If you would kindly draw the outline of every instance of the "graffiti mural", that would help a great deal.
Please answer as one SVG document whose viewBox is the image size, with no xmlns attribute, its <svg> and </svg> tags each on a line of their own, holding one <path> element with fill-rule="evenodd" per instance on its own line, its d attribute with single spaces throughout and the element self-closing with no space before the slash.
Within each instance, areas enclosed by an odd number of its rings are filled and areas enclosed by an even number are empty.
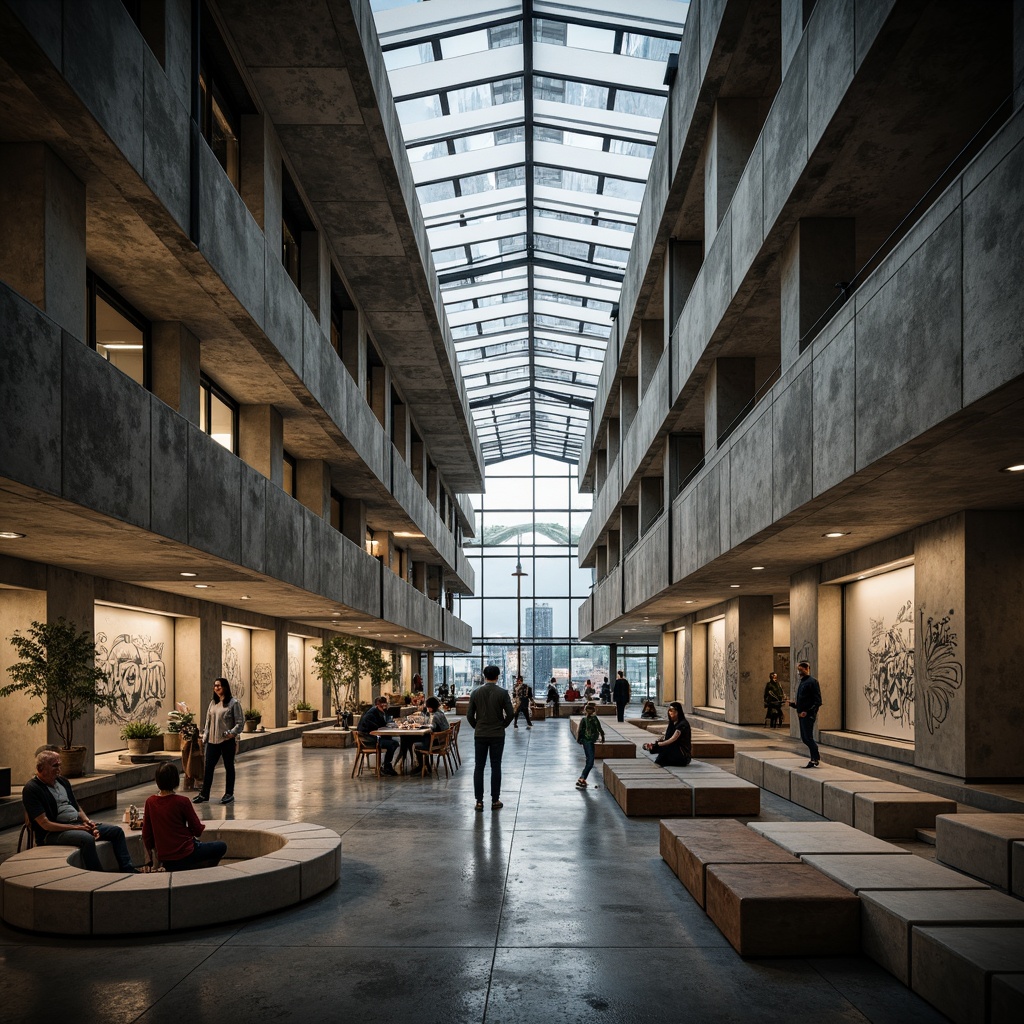
<svg viewBox="0 0 1024 1024">
<path fill-rule="evenodd" d="M 243 684 L 239 652 L 232 642 L 231 637 L 223 640 L 222 675 L 228 680 L 231 690 L 232 696 L 238 698 L 240 702 L 244 703 L 245 688 Z"/>
<path fill-rule="evenodd" d="M 266 701 L 273 691 L 274 681 L 273 669 L 271 663 L 258 663 L 253 666 L 252 675 L 253 698 Z"/>
<path fill-rule="evenodd" d="M 883 618 L 872 619 L 870 624 L 871 638 L 868 650 L 871 677 L 863 689 L 872 717 L 879 717 L 884 721 L 889 718 L 910 728 L 913 726 L 914 703 L 914 634 L 912 610 L 912 601 L 907 601 L 895 614 L 890 625 L 886 626 Z"/>
<path fill-rule="evenodd" d="M 97 666 L 107 673 L 112 681 L 121 684 L 121 700 L 117 711 L 97 710 L 96 724 L 112 724 L 122 720 L 152 720 L 156 718 L 167 695 L 167 676 L 164 658 L 164 642 L 153 640 L 151 635 L 118 634 L 111 641 L 107 632 L 96 633 Z"/>
<path fill-rule="evenodd" d="M 293 707 L 302 698 L 302 664 L 301 655 L 289 652 L 288 661 L 288 701 L 289 707 Z"/>
<path fill-rule="evenodd" d="M 715 707 L 724 708 L 726 692 L 725 635 L 725 624 L 724 619 L 713 620 L 708 625 L 708 660 L 707 664 L 708 678 L 708 705 Z"/>
<path fill-rule="evenodd" d="M 734 704 L 738 702 L 738 685 L 739 679 L 738 656 L 737 646 L 735 641 L 729 641 L 727 648 L 726 675 L 730 695 Z"/>
<path fill-rule="evenodd" d="M 924 607 L 918 610 L 924 663 L 922 667 L 922 706 L 925 723 L 931 735 L 946 721 L 952 702 L 963 683 L 963 665 L 958 656 L 958 634 L 949 627 L 955 613 L 955 609 L 949 609 L 948 613 L 940 618 L 928 616 L 926 620 Z"/>
</svg>

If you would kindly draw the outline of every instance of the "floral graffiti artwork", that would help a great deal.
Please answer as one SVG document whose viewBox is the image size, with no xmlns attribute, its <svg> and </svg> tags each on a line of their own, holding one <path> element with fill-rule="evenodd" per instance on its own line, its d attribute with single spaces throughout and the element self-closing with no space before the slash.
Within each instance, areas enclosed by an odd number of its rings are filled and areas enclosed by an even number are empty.
<svg viewBox="0 0 1024 1024">
<path fill-rule="evenodd" d="M 724 706 L 726 685 L 724 657 L 722 647 L 718 637 L 712 637 L 712 657 L 709 675 L 712 703 Z"/>
<path fill-rule="evenodd" d="M 252 683 L 254 696 L 265 701 L 272 693 L 274 681 L 273 670 L 270 663 L 257 663 L 252 669 Z"/>
<path fill-rule="evenodd" d="M 288 661 L 288 697 L 289 707 L 293 707 L 296 702 L 301 698 L 302 680 L 303 673 L 302 668 L 302 662 L 300 656 L 296 654 L 289 654 Z"/>
<path fill-rule="evenodd" d="M 912 612 L 912 601 L 907 601 L 897 612 L 891 625 L 887 627 L 883 618 L 871 618 L 868 653 L 870 676 L 864 690 L 871 716 L 894 721 L 912 729 L 914 718 L 915 673 L 914 668 L 914 626 Z"/>
<path fill-rule="evenodd" d="M 111 643 L 107 633 L 99 631 L 96 635 L 97 665 L 121 686 L 121 705 L 116 712 L 98 711 L 96 720 L 100 724 L 112 724 L 122 719 L 139 720 L 151 719 L 156 716 L 167 694 L 167 684 L 163 642 L 154 642 L 149 635 L 119 634 Z"/>
<path fill-rule="evenodd" d="M 727 649 L 726 676 L 728 683 L 729 691 L 734 702 L 738 701 L 738 686 L 739 678 L 738 655 L 737 645 L 735 641 L 729 641 Z"/>
<path fill-rule="evenodd" d="M 222 669 L 223 676 L 228 680 L 232 695 L 242 701 L 244 696 L 244 686 L 242 680 L 239 653 L 232 643 L 231 638 L 224 639 L 223 646 Z"/>
<path fill-rule="evenodd" d="M 931 735 L 946 721 L 953 699 L 963 683 L 963 665 L 958 659 L 958 634 L 951 629 L 949 624 L 956 611 L 950 609 L 947 615 L 940 618 L 929 616 L 926 620 L 923 606 L 919 611 L 922 645 L 924 661 L 923 670 L 922 704 L 926 727 Z"/>
</svg>

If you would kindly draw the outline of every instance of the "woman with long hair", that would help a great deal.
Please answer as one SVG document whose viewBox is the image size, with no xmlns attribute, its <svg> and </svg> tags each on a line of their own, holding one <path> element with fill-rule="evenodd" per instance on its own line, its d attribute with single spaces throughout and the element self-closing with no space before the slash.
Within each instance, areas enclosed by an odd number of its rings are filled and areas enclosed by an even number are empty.
<svg viewBox="0 0 1024 1024">
<path fill-rule="evenodd" d="M 202 735 L 205 755 L 205 772 L 201 791 L 192 801 L 197 804 L 206 802 L 209 798 L 215 768 L 218 761 L 223 757 L 226 775 L 226 791 L 220 802 L 225 805 L 234 801 L 235 768 L 234 763 L 237 738 L 244 728 L 244 712 L 240 702 L 232 696 L 229 681 L 223 677 L 219 677 L 213 682 L 214 695 L 208 707 Z"/>
<path fill-rule="evenodd" d="M 668 704 L 668 714 L 669 720 L 664 738 L 655 742 L 644 744 L 642 748 L 655 754 L 655 763 L 661 766 L 685 766 L 691 762 L 691 729 L 683 711 L 682 705 L 676 700 Z"/>
</svg>

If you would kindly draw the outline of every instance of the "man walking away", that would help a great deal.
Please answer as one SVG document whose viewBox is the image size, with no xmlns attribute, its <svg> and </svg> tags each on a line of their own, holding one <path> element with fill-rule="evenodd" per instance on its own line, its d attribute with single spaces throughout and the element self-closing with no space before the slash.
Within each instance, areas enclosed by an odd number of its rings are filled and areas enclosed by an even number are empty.
<svg viewBox="0 0 1024 1024">
<path fill-rule="evenodd" d="M 475 732 L 474 744 L 475 748 L 474 787 L 477 811 L 483 811 L 483 780 L 485 764 L 489 756 L 491 771 L 490 779 L 492 810 L 499 810 L 503 805 L 500 799 L 501 777 L 501 762 L 505 738 L 505 731 L 512 722 L 514 715 L 511 698 L 507 690 L 497 685 L 500 674 L 499 667 L 490 664 L 483 669 L 484 683 L 471 692 L 466 719 Z"/>
<path fill-rule="evenodd" d="M 617 709 L 617 719 L 620 723 L 624 721 L 624 710 L 630 700 L 631 694 L 631 690 L 630 685 L 622 670 L 619 670 L 613 688 L 612 696 Z"/>
<path fill-rule="evenodd" d="M 799 679 L 795 702 L 789 702 L 789 706 L 796 709 L 799 717 L 800 740 L 808 747 L 810 758 L 807 768 L 816 768 L 819 764 L 819 750 L 813 734 L 816 717 L 822 701 L 819 683 L 810 673 L 810 664 L 806 661 L 800 661 L 797 667 Z"/>
</svg>

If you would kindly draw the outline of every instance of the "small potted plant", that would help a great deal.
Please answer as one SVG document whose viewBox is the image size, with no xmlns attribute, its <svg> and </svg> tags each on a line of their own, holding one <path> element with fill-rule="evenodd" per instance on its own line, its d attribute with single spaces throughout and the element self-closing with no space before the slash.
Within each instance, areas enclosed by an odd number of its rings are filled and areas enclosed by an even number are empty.
<svg viewBox="0 0 1024 1024">
<path fill-rule="evenodd" d="M 133 755 L 144 755 L 150 753 L 153 747 L 153 741 L 161 736 L 161 728 L 153 721 L 134 721 L 126 723 L 121 732 L 121 738 L 126 741 L 129 753 Z"/>
<path fill-rule="evenodd" d="M 300 724 L 311 723 L 313 720 L 313 704 L 303 700 L 296 703 L 296 721 Z"/>
<path fill-rule="evenodd" d="M 254 733 L 262 720 L 262 714 L 259 709 L 249 708 L 244 713 L 244 724 L 243 728 L 246 733 Z"/>
<path fill-rule="evenodd" d="M 186 704 L 182 702 L 177 702 L 175 709 L 168 713 L 168 726 L 164 738 L 164 750 L 169 751 L 181 751 L 182 740 L 190 738 L 196 730 L 194 713 L 190 712 Z"/>
</svg>

